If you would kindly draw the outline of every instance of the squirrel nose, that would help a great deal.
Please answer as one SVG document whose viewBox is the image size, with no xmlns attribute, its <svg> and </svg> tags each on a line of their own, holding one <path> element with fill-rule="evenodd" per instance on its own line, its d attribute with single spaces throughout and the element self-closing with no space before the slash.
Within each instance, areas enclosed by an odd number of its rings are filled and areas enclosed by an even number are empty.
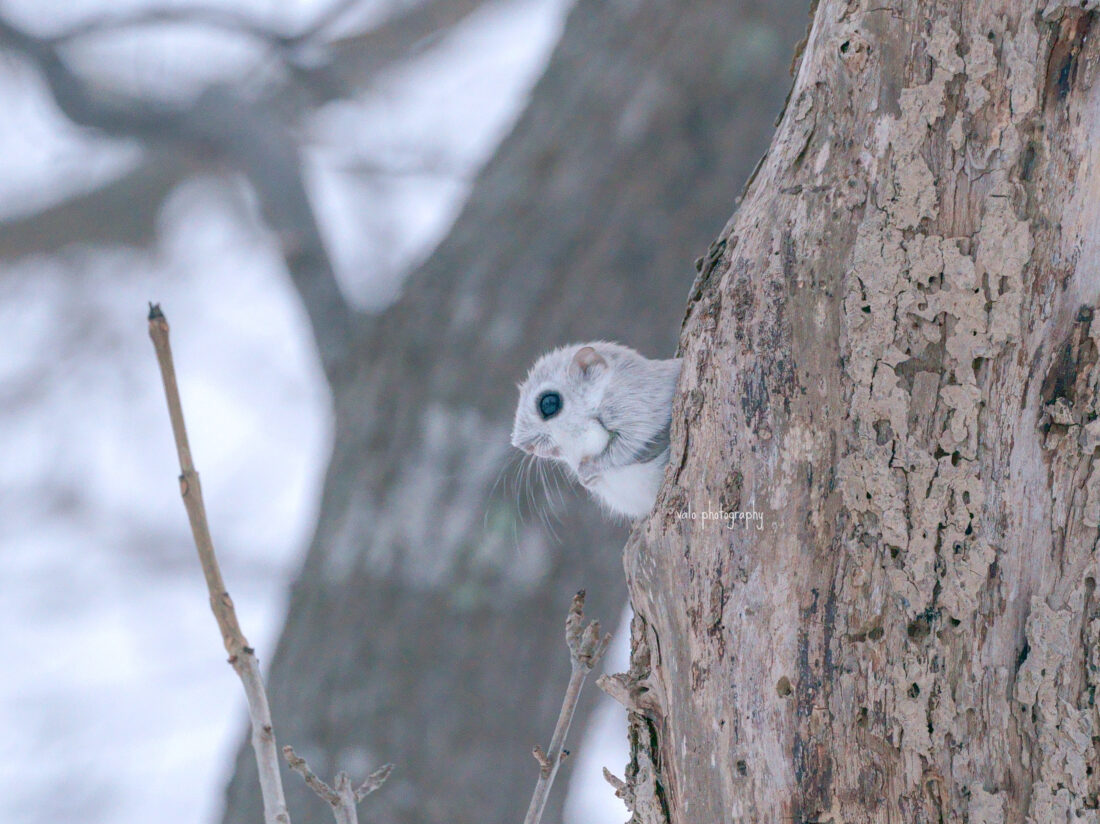
<svg viewBox="0 0 1100 824">
<path fill-rule="evenodd" d="M 529 442 L 523 445 L 524 451 L 530 454 L 533 454 L 535 450 L 534 444 Z"/>
</svg>

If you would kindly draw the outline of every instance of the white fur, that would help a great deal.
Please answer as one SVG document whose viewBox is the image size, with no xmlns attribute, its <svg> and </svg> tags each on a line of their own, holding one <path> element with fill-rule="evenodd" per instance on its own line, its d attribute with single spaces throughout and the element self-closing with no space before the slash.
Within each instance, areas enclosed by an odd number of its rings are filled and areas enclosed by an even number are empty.
<svg viewBox="0 0 1100 824">
<path fill-rule="evenodd" d="M 668 461 L 667 449 L 662 457 L 646 463 L 637 463 L 605 470 L 596 480 L 584 486 L 611 512 L 631 518 L 641 517 L 649 513 L 652 508 L 663 479 L 664 471 Z"/>
<path fill-rule="evenodd" d="M 651 360 L 627 347 L 608 342 L 566 345 L 543 356 L 534 364 L 521 387 L 511 444 L 541 457 L 561 461 L 610 512 L 632 518 L 647 514 L 655 501 L 668 459 L 668 449 L 658 446 L 667 439 L 673 397 L 680 370 L 679 359 Z M 538 400 L 545 391 L 557 391 L 562 397 L 562 410 L 549 420 L 543 420 L 537 408 Z M 578 356 L 586 347 L 595 351 L 597 357 Z"/>
</svg>

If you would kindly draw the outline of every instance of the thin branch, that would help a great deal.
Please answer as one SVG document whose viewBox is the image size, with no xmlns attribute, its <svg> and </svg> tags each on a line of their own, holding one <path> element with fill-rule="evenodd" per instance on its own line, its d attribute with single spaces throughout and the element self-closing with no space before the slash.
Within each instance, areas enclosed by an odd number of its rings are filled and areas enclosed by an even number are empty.
<svg viewBox="0 0 1100 824">
<path fill-rule="evenodd" d="M 600 676 L 596 682 L 597 686 L 608 695 L 629 711 L 638 711 L 639 707 L 634 697 L 632 690 L 633 683 L 625 672 Z"/>
<path fill-rule="evenodd" d="M 302 757 L 298 756 L 291 746 L 283 746 L 283 754 L 289 766 L 303 777 L 307 786 L 320 798 L 331 806 L 337 824 L 358 824 L 357 813 L 357 803 L 381 786 L 392 772 L 393 764 L 387 764 L 376 770 L 357 788 L 353 789 L 349 776 L 344 772 L 338 772 L 332 787 L 317 776 Z"/>
<path fill-rule="evenodd" d="M 583 589 L 574 596 L 566 622 L 566 638 L 570 653 L 572 667 L 570 679 L 548 751 L 544 753 L 539 746 L 535 748 L 534 755 L 540 766 L 539 777 L 523 824 L 539 824 L 552 786 L 560 765 L 569 754 L 564 745 L 585 678 L 600 659 L 606 650 L 611 638 L 609 634 L 601 637 L 599 623 L 595 621 L 585 625 L 583 611 L 585 593 Z"/>
<path fill-rule="evenodd" d="M 622 800 L 630 812 L 634 812 L 635 802 L 635 797 L 634 790 L 632 785 L 616 776 L 605 766 L 602 771 L 604 779 L 609 783 L 614 790 L 616 797 Z"/>
<path fill-rule="evenodd" d="M 388 778 L 393 769 L 393 764 L 386 764 L 371 773 L 367 778 L 355 791 L 356 800 L 361 801 L 382 786 Z"/>
<path fill-rule="evenodd" d="M 339 772 L 335 780 L 335 788 L 339 798 L 339 803 L 333 807 L 334 816 L 337 824 L 358 824 L 355 794 L 353 790 L 349 776 L 344 772 Z"/>
<path fill-rule="evenodd" d="M 252 726 L 252 744 L 255 752 L 263 799 L 265 824 L 290 824 L 280 775 L 276 745 L 269 705 L 257 659 L 241 630 L 232 601 L 223 581 L 210 534 L 198 474 L 195 470 L 186 429 L 170 345 L 168 323 L 158 304 L 150 304 L 149 328 L 161 373 L 181 471 L 180 479 L 181 491 L 210 597 L 210 602 L 232 665 L 244 684 Z M 337 774 L 334 786 L 328 786 L 288 744 L 282 751 L 290 767 L 301 775 L 312 790 L 332 807 L 337 824 L 357 824 L 356 804 L 384 784 L 393 769 L 392 764 L 387 764 L 371 773 L 358 788 L 354 788 L 347 773 Z"/>
<path fill-rule="evenodd" d="M 282 749 L 283 755 L 291 769 L 300 774 L 309 788 L 319 797 L 330 804 L 335 805 L 339 803 L 339 797 L 335 790 L 315 774 L 306 761 L 295 752 L 292 746 L 286 744 Z"/>
<path fill-rule="evenodd" d="M 223 581 L 211 538 L 198 474 L 194 467 L 184 420 L 169 339 L 169 326 L 158 305 L 150 304 L 149 328 L 161 373 L 181 470 L 180 488 L 209 593 L 211 607 L 217 621 L 230 662 L 244 685 L 252 727 L 252 743 L 255 753 L 261 786 L 266 824 L 290 824 L 279 770 L 276 746 L 270 711 L 258 661 L 241 630 L 232 601 Z"/>
</svg>

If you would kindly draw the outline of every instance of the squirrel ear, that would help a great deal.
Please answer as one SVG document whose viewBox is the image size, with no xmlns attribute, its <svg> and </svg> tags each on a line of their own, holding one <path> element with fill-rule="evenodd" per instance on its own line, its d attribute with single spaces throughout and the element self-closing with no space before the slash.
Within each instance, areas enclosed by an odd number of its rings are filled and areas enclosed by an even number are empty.
<svg viewBox="0 0 1100 824">
<path fill-rule="evenodd" d="M 574 355 L 572 363 L 573 367 L 585 377 L 591 377 L 597 374 L 603 368 L 607 365 L 606 361 L 592 346 L 584 346 Z"/>
</svg>

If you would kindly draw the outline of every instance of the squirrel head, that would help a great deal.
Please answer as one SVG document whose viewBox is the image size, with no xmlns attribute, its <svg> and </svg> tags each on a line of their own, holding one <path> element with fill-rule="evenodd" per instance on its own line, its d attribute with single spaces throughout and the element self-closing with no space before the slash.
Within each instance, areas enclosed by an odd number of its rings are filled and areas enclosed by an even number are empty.
<svg viewBox="0 0 1100 824">
<path fill-rule="evenodd" d="M 511 441 L 514 446 L 539 457 L 561 460 L 575 469 L 583 458 L 601 453 L 611 437 L 599 417 L 599 409 L 611 376 L 614 344 L 603 342 L 568 345 L 547 353 L 537 360 L 519 387 L 520 398 L 516 412 Z"/>
</svg>

